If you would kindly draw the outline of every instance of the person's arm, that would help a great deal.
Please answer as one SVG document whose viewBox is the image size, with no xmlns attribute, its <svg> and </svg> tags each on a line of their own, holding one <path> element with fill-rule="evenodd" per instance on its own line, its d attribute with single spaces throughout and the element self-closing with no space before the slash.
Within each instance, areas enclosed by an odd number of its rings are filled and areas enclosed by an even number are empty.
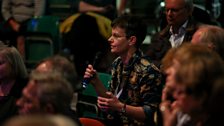
<svg viewBox="0 0 224 126">
<path fill-rule="evenodd" d="M 98 97 L 97 103 L 98 101 L 98 106 L 102 109 L 106 110 L 107 109 L 111 110 L 116 111 L 123 114 L 135 119 L 143 122 L 145 119 L 146 118 L 143 107 L 142 106 L 136 107 L 135 106 L 127 105 L 124 103 L 120 102 L 116 96 L 115 96 L 110 92 L 106 92 L 106 97 Z"/>
<path fill-rule="evenodd" d="M 44 15 L 45 13 L 46 4 L 46 0 L 35 0 L 35 6 L 34 10 L 35 8 L 34 13 L 34 17 L 39 17 Z"/>
<path fill-rule="evenodd" d="M 100 7 L 89 4 L 83 1 L 80 1 L 79 3 L 79 7 L 78 8 L 79 12 L 83 13 L 84 12 L 89 12 L 89 11 L 102 13 L 106 12 L 106 9 L 104 7 Z"/>
<path fill-rule="evenodd" d="M 93 86 L 98 96 L 106 97 L 107 96 L 106 93 L 107 89 L 106 88 L 103 84 L 101 80 L 100 80 L 98 75 L 97 74 L 96 70 L 94 69 L 92 65 L 88 65 L 88 67 L 87 67 L 84 75 L 84 79 L 90 79 L 90 82 Z"/>
<path fill-rule="evenodd" d="M 120 0 L 120 3 L 118 7 L 118 15 L 120 15 L 124 13 L 127 3 L 127 0 Z"/>
<path fill-rule="evenodd" d="M 139 121 L 142 121 L 142 123 L 145 119 L 146 118 L 143 107 L 137 107 L 129 105 L 126 105 L 126 114 L 125 112 L 126 115 L 135 119 Z"/>
</svg>

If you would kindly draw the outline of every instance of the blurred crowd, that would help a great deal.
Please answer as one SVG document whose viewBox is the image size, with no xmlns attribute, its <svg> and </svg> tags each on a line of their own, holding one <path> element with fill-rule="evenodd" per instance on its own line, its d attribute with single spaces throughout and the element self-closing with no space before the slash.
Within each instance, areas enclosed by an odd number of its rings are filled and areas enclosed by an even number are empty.
<svg viewBox="0 0 224 126">
<path fill-rule="evenodd" d="M 223 117 L 224 77 L 224 29 L 223 0 L 138 0 L 65 0 L 63 4 L 59 3 L 56 7 L 62 9 L 64 4 L 72 14 L 57 18 L 60 24 L 56 26 L 60 43 L 56 50 L 53 45 L 52 53 L 36 60 L 32 66 L 28 65 L 29 56 L 48 54 L 41 49 L 47 47 L 40 45 L 50 40 L 51 45 L 56 43 L 52 36 L 48 39 L 39 31 L 30 33 L 29 28 L 35 18 L 37 26 L 41 18 L 55 16 L 54 10 L 49 10 L 59 1 L 49 0 L 1 0 L 0 39 L 0 126 L 90 126 L 94 125 L 107 126 L 223 126 Z M 28 44 L 33 43 L 38 44 L 33 47 L 40 47 L 40 52 L 30 53 Z M 90 112 L 89 107 L 95 108 L 94 117 L 83 113 Z M 83 93 L 89 88 L 93 89 L 89 96 Z M 150 43 L 144 44 L 146 36 L 150 36 Z M 102 78 L 101 73 L 107 74 L 110 78 Z M 43 31 L 52 28 L 47 25 L 43 27 Z M 36 35 L 33 40 L 29 41 L 32 35 Z"/>
</svg>

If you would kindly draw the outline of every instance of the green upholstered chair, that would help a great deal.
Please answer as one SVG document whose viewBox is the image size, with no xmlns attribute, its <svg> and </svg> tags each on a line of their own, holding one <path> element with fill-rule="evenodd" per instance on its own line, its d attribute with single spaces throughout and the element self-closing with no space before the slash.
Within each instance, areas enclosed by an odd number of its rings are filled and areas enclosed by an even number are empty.
<svg viewBox="0 0 224 126">
<path fill-rule="evenodd" d="M 25 57 L 25 61 L 28 66 L 32 66 L 34 65 L 42 59 L 53 55 L 59 52 L 61 48 L 61 36 L 59 30 L 59 18 L 54 16 L 41 16 L 43 17 L 35 18 L 34 18 L 28 22 L 27 33 L 26 39 L 25 42 L 25 52 L 26 56 Z"/>
<path fill-rule="evenodd" d="M 102 116 L 101 112 L 97 105 L 97 95 L 95 90 L 91 84 L 89 84 L 86 89 L 85 89 L 79 94 L 79 98 L 77 108 L 78 115 L 84 117 L 98 117 L 98 118 Z M 109 84 L 109 82 L 111 79 L 111 75 L 107 73 L 98 72 L 98 75 L 100 79 L 106 88 L 108 88 Z"/>
</svg>

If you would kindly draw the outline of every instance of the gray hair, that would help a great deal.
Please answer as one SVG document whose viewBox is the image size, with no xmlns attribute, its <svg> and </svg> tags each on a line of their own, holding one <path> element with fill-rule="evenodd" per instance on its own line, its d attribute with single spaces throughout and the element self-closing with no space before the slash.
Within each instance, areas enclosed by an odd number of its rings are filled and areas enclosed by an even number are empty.
<svg viewBox="0 0 224 126">
<path fill-rule="evenodd" d="M 32 81 L 33 80 L 37 87 L 37 93 L 40 103 L 41 107 L 43 107 L 48 104 L 50 104 L 53 106 L 56 113 L 63 113 L 66 109 L 70 107 L 71 100 L 73 95 L 73 91 L 71 86 L 67 80 L 59 73 L 54 71 L 55 72 L 44 72 L 46 73 L 35 71 L 35 70 L 31 72 L 30 81 Z"/>
<path fill-rule="evenodd" d="M 0 45 L 0 54 L 10 65 L 12 69 L 11 73 L 14 77 L 19 78 L 26 78 L 28 75 L 26 67 L 23 59 L 18 51 L 15 47 L 9 47 L 5 45 Z"/>
</svg>

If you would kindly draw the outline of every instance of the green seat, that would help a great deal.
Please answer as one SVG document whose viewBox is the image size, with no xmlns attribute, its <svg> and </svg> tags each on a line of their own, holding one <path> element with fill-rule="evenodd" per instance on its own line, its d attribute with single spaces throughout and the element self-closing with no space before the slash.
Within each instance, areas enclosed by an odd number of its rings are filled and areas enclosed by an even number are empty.
<svg viewBox="0 0 224 126">
<path fill-rule="evenodd" d="M 41 60 L 45 58 L 53 55 L 59 52 L 61 48 L 61 38 L 59 30 L 59 18 L 54 16 L 41 16 L 43 17 L 35 18 L 34 18 L 28 22 L 27 33 L 26 39 L 25 42 L 25 52 L 26 56 L 25 57 L 25 61 L 28 67 L 31 66 L 31 67 Z"/>
<path fill-rule="evenodd" d="M 100 79 L 106 88 L 108 88 L 108 84 L 111 79 L 111 75 L 106 73 L 102 73 L 98 72 L 98 75 Z M 97 96 L 96 92 L 94 88 L 90 83 L 85 90 L 83 90 L 82 94 L 85 95 L 90 96 L 97 97 Z"/>
<path fill-rule="evenodd" d="M 79 116 L 86 117 L 96 117 L 98 118 L 102 116 L 101 112 L 97 105 L 97 96 L 96 92 L 94 88 L 91 84 L 89 84 L 86 89 L 85 89 L 80 93 L 77 107 L 78 113 Z M 109 81 L 111 80 L 111 75 L 107 73 L 104 73 L 98 72 L 99 77 L 102 82 L 107 89 L 109 85 Z"/>
</svg>

